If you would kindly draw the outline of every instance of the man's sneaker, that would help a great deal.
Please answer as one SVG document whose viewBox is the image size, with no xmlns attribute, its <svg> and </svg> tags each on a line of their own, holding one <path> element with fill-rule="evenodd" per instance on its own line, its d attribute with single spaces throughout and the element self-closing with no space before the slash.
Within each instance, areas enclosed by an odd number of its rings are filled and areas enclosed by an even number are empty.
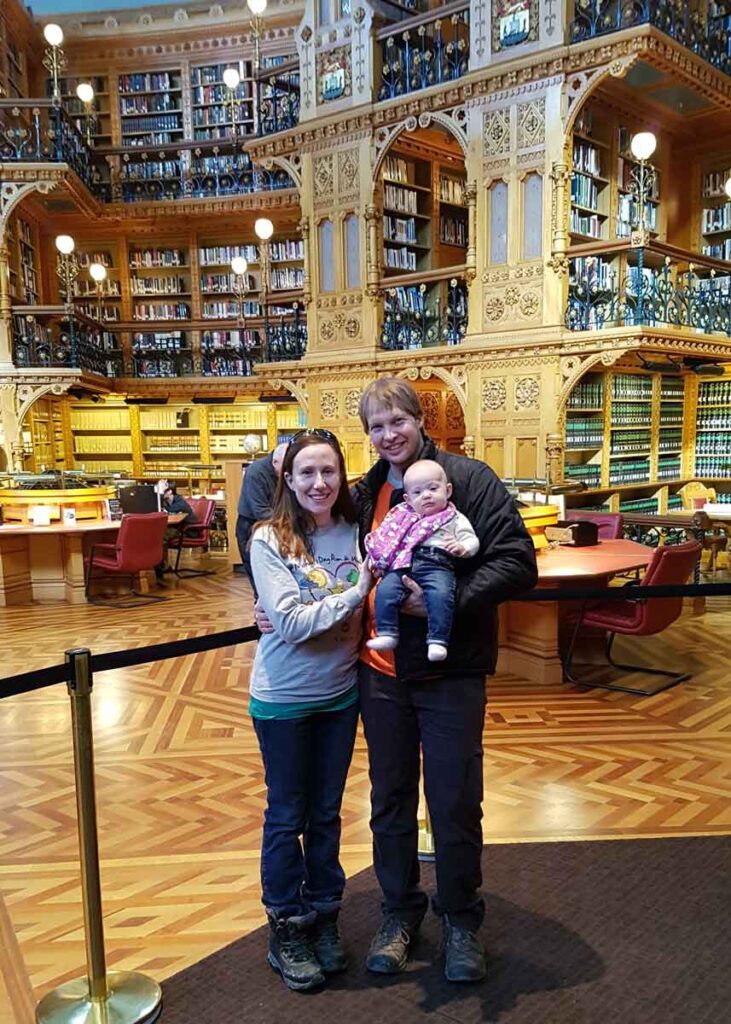
<svg viewBox="0 0 731 1024">
<path fill-rule="evenodd" d="M 406 966 L 410 952 L 410 943 L 418 932 L 419 926 L 408 926 L 394 914 L 388 914 L 384 918 L 371 943 L 365 966 L 370 972 L 389 974 L 401 972 Z"/>
<path fill-rule="evenodd" d="M 486 964 L 485 951 L 475 932 L 451 924 L 446 916 L 443 919 L 443 945 L 445 960 L 445 977 L 451 982 L 474 982 L 482 980 L 486 975 Z"/>
<path fill-rule="evenodd" d="M 332 974 L 344 971 L 347 966 L 347 960 L 337 922 L 338 916 L 338 910 L 318 914 L 312 934 L 314 952 L 324 974 Z"/>
<path fill-rule="evenodd" d="M 270 934 L 268 961 L 274 970 L 279 972 L 286 986 L 293 990 L 308 990 L 324 984 L 325 977 L 320 964 L 313 951 L 309 931 L 311 925 L 300 918 L 287 918 L 269 916 Z"/>
</svg>

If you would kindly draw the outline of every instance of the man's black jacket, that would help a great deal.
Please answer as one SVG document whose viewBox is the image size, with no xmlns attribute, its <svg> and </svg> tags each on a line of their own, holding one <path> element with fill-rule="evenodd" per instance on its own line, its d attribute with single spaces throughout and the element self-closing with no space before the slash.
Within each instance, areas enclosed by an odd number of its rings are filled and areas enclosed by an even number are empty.
<svg viewBox="0 0 731 1024">
<path fill-rule="evenodd" d="M 431 440 L 426 437 L 419 458 L 433 459 L 443 467 L 453 487 L 452 502 L 469 519 L 480 541 L 480 551 L 472 558 L 456 558 L 457 591 L 454 622 L 447 660 L 437 666 L 426 659 L 426 619 L 403 614 L 400 619 L 400 643 L 395 653 L 397 673 L 402 678 L 493 673 L 496 665 L 498 641 L 497 604 L 531 588 L 537 583 L 537 566 L 534 546 L 507 490 L 493 471 L 483 462 L 439 451 Z M 362 551 L 364 537 L 372 528 L 374 510 L 379 491 L 387 479 L 390 465 L 381 458 L 352 490 L 359 514 L 360 540 Z M 403 499 L 403 490 L 393 490 L 391 507 Z"/>
<path fill-rule="evenodd" d="M 238 506 L 238 514 L 241 523 L 237 525 L 237 537 L 244 551 L 246 550 L 253 527 L 256 522 L 270 518 L 277 484 L 277 477 L 273 464 L 273 451 L 266 456 L 255 461 L 245 470 Z"/>
</svg>

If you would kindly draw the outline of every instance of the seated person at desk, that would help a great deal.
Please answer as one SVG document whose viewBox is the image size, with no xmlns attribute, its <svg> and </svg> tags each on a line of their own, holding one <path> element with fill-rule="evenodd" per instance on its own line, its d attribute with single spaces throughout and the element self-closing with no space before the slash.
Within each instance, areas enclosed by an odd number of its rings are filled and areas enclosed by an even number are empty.
<svg viewBox="0 0 731 1024">
<path fill-rule="evenodd" d="M 175 524 L 167 527 L 163 543 L 163 559 L 154 569 L 159 583 L 166 572 L 172 572 L 172 568 L 168 564 L 167 560 L 168 552 L 168 541 L 181 532 L 182 528 L 193 518 L 193 511 L 188 503 L 182 496 L 178 495 L 175 485 L 168 485 L 163 492 L 162 510 L 171 515 L 184 513 L 185 517 Z"/>
</svg>

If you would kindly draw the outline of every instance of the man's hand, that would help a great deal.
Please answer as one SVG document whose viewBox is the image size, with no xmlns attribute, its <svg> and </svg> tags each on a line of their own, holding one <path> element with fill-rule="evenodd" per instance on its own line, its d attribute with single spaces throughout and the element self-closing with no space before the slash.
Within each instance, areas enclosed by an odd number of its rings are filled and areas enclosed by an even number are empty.
<svg viewBox="0 0 731 1024">
<path fill-rule="evenodd" d="M 419 617 L 427 617 L 427 612 L 424 601 L 422 588 L 412 579 L 407 576 L 403 576 L 403 584 L 410 592 L 402 604 L 400 609 L 403 613 Z"/>
<path fill-rule="evenodd" d="M 465 552 L 465 548 L 463 544 L 455 540 L 451 540 L 444 544 L 444 550 L 453 556 L 460 557 L 464 556 Z"/>
<path fill-rule="evenodd" d="M 268 618 L 263 608 L 258 600 L 255 602 L 255 618 L 256 624 L 262 634 L 272 633 L 274 632 L 274 628 L 271 622 Z"/>
</svg>

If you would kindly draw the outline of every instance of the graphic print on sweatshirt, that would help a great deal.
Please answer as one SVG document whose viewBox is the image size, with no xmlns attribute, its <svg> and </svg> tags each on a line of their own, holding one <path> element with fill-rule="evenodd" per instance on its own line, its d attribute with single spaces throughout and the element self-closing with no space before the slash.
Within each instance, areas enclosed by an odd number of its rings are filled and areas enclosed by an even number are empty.
<svg viewBox="0 0 731 1024">
<path fill-rule="evenodd" d="M 312 604 L 329 595 L 342 593 L 357 582 L 359 574 L 359 565 L 352 559 L 344 560 L 336 553 L 325 555 L 318 553 L 318 563 L 300 564 L 291 563 L 288 567 L 292 573 L 299 588 L 303 604 Z"/>
</svg>

